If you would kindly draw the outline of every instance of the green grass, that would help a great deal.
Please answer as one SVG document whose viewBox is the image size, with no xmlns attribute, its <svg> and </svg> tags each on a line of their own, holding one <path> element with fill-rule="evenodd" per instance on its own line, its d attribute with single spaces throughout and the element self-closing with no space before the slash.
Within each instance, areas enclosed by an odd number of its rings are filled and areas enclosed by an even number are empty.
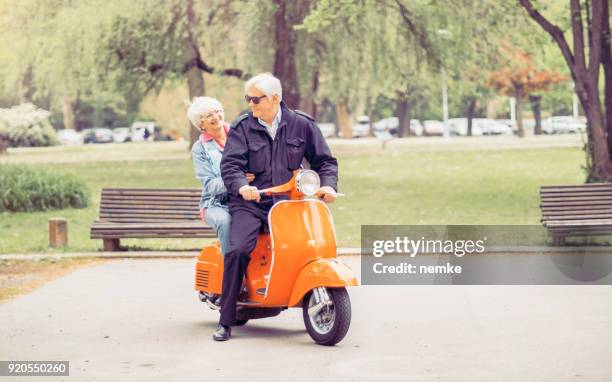
<svg viewBox="0 0 612 382">
<path fill-rule="evenodd" d="M 0 183 L 3 187 L 0 193 L 0 212 L 29 212 L 68 208 L 82 208 L 87 206 L 89 199 L 84 185 L 79 178 L 63 174 L 59 174 L 54 171 L 45 171 L 31 166 L 11 164 L 3 164 L 0 168 Z"/>
<path fill-rule="evenodd" d="M 583 182 L 584 153 L 578 148 L 516 149 L 504 150 L 453 151 L 435 149 L 414 151 L 410 146 L 398 146 L 382 151 L 379 145 L 367 148 L 342 145 L 332 149 L 338 158 L 340 166 L 340 191 L 347 195 L 331 205 L 340 246 L 359 246 L 361 225 L 374 224 L 539 224 L 539 186 L 549 184 L 574 184 Z M 120 147 L 109 145 L 106 149 L 96 145 L 94 159 L 88 156 L 87 148 L 53 151 L 44 162 L 39 152 L 13 153 L 2 160 L 8 162 L 30 163 L 38 168 L 51 169 L 77 176 L 87 185 L 92 196 L 89 208 L 79 210 L 71 209 L 32 213 L 0 213 L 0 253 L 62 252 L 91 251 L 101 250 L 101 240 L 89 240 L 89 226 L 98 214 L 100 191 L 103 187 L 140 187 L 165 188 L 198 187 L 198 183 L 194 178 L 192 164 L 186 149 L 178 150 L 175 145 L 129 146 Z M 133 248 L 162 249 L 193 249 L 201 247 L 204 241 L 193 239 L 129 239 L 121 242 Z M 68 219 L 69 245 L 64 249 L 48 249 L 48 218 L 60 216 Z M 134 153 L 134 148 L 142 148 L 144 152 Z M 149 160 L 162 157 L 167 160 Z"/>
</svg>

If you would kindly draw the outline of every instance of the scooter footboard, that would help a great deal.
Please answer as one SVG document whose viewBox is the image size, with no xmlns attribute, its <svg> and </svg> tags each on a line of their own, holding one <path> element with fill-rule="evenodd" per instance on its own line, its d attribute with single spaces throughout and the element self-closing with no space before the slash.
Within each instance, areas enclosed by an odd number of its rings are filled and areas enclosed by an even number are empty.
<svg viewBox="0 0 612 382">
<path fill-rule="evenodd" d="M 288 306 L 295 306 L 299 305 L 304 296 L 311 290 L 317 287 L 334 287 L 357 286 L 358 282 L 351 268 L 334 258 L 335 259 L 322 259 L 311 262 L 304 267 L 298 276 L 291 295 Z"/>
</svg>

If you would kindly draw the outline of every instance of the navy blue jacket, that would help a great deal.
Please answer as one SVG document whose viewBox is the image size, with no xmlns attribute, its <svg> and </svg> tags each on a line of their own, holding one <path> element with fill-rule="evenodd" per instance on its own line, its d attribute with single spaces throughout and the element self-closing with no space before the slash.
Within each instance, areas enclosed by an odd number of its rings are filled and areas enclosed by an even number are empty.
<svg viewBox="0 0 612 382">
<path fill-rule="evenodd" d="M 304 113 L 291 110 L 281 101 L 282 116 L 274 141 L 267 131 L 250 112 L 237 118 L 231 126 L 221 161 L 221 175 L 229 194 L 230 211 L 240 207 L 252 208 L 256 207 L 267 210 L 273 205 L 273 198 L 262 196 L 261 202 L 245 201 L 239 193 L 241 187 L 248 184 L 245 175 L 246 171 L 255 174 L 255 178 L 251 185 L 261 189 L 283 184 L 291 179 L 293 170 L 300 168 L 304 158 L 309 162 L 310 168 L 317 172 L 321 179 L 321 186 L 330 186 L 337 191 L 338 161 L 333 157 L 323 136 L 311 117 Z"/>
</svg>

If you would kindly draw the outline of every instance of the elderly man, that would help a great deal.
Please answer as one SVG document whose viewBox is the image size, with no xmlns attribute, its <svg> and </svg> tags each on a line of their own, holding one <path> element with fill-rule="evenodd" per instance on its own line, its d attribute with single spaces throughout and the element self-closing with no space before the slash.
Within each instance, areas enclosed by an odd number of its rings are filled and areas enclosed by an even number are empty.
<svg viewBox="0 0 612 382">
<path fill-rule="evenodd" d="M 231 326 L 235 325 L 236 305 L 242 286 L 243 278 L 260 230 L 267 222 L 267 215 L 274 202 L 283 198 L 261 196 L 257 190 L 285 183 L 291 179 L 293 170 L 300 168 L 304 158 L 310 163 L 310 167 L 318 173 L 321 179 L 321 190 L 325 202 L 330 203 L 335 200 L 337 187 L 337 161 L 332 155 L 320 131 L 311 117 L 302 112 L 289 109 L 282 100 L 282 89 L 280 81 L 268 72 L 252 77 L 245 85 L 245 98 L 249 105 L 251 112 L 238 118 L 232 125 L 229 132 L 227 144 L 221 160 L 221 174 L 229 194 L 229 206 L 232 219 L 229 250 L 224 258 L 224 274 L 222 286 L 222 305 L 219 325 L 212 338 L 218 341 L 229 340 L 231 333 Z M 245 176 L 246 172 L 252 173 L 256 176 L 250 185 Z"/>
</svg>

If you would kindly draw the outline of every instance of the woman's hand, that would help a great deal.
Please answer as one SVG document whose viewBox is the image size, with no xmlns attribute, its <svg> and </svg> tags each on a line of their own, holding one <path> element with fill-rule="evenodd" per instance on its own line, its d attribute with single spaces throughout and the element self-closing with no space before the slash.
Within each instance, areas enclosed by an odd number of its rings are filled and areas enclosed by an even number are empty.
<svg viewBox="0 0 612 382">
<path fill-rule="evenodd" d="M 255 179 L 255 175 L 251 173 L 246 173 L 246 178 L 248 183 L 250 183 Z"/>
</svg>

